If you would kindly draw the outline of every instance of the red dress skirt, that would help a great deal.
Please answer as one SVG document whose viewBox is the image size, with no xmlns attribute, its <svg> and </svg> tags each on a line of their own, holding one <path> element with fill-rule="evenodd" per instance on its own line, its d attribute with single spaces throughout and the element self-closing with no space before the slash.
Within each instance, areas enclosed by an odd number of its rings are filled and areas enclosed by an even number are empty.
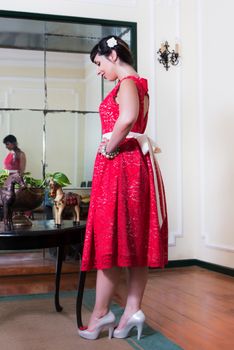
<svg viewBox="0 0 234 350">
<path fill-rule="evenodd" d="M 158 210 L 161 204 L 160 200 L 165 198 L 163 184 L 160 193 L 156 193 L 151 159 L 149 154 L 144 155 L 137 140 L 133 138 L 127 138 L 120 144 L 120 154 L 113 159 L 108 159 L 98 153 L 95 161 L 90 205 L 86 228 L 86 231 L 81 270 L 86 271 L 92 269 L 107 269 L 115 266 L 122 267 L 135 267 L 139 266 L 162 267 L 168 262 L 168 241 L 167 216 L 164 216 L 163 223 L 159 222 Z M 100 114 L 103 134 L 111 132 L 119 115 L 119 107 L 115 100 L 122 79 L 100 104 Z M 148 116 L 144 116 L 144 97 L 148 92 L 146 79 L 129 76 L 135 83 L 138 90 L 140 106 L 138 118 L 131 132 L 144 133 Z"/>
</svg>

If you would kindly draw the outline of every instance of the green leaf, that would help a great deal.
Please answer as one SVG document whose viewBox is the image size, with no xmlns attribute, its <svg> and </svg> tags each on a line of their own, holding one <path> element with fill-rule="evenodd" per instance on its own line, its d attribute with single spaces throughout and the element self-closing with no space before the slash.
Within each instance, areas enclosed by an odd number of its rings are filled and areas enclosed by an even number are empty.
<svg viewBox="0 0 234 350">
<path fill-rule="evenodd" d="M 0 172 L 0 186 L 1 188 L 8 177 L 9 175 L 9 171 L 4 169 L 1 169 Z"/>
<path fill-rule="evenodd" d="M 35 187 L 39 188 L 48 186 L 48 179 L 52 178 L 57 184 L 63 187 L 64 187 L 71 184 L 68 178 L 65 174 L 60 172 L 50 173 L 46 174 L 44 180 L 38 179 L 36 179 L 32 177 L 30 172 L 23 173 L 23 177 L 25 182 L 28 187 Z M 3 169 L 1 170 L 0 171 L 0 186 L 1 188 L 9 175 L 9 171 L 4 169 Z"/>
<path fill-rule="evenodd" d="M 30 175 L 29 177 L 30 173 L 24 173 L 23 176 L 25 183 L 31 187 L 35 187 L 39 188 L 44 186 L 44 181 L 40 179 L 36 179 L 31 176 Z"/>
<path fill-rule="evenodd" d="M 9 175 L 9 171 L 5 169 L 1 169 L 0 172 L 0 177 L 4 176 L 8 176 Z"/>
<path fill-rule="evenodd" d="M 64 186 L 70 185 L 71 184 L 67 176 L 64 174 L 60 172 L 56 172 L 51 176 L 54 181 L 59 185 L 63 187 Z"/>
</svg>

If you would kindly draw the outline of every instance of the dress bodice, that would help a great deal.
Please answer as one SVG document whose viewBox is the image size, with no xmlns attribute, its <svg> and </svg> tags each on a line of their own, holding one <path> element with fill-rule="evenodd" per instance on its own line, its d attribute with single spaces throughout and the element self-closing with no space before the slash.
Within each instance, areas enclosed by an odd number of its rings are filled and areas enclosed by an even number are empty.
<svg viewBox="0 0 234 350">
<path fill-rule="evenodd" d="M 20 168 L 20 159 L 16 157 L 16 155 L 14 153 L 10 152 L 6 157 L 4 160 L 4 165 L 3 163 L 4 169 L 9 170 L 19 170 Z"/>
<path fill-rule="evenodd" d="M 145 95 L 148 95 L 148 85 L 146 79 L 134 76 L 128 76 L 118 82 L 117 84 L 111 91 L 103 100 L 100 105 L 99 111 L 101 120 L 102 128 L 102 134 L 110 132 L 113 130 L 115 123 L 119 116 L 119 106 L 116 100 L 117 94 L 121 84 L 123 80 L 128 79 L 132 79 L 135 83 L 138 91 L 139 99 L 139 114 L 137 120 L 133 126 L 131 131 L 141 133 L 145 131 L 146 126 L 148 117 L 148 111 L 145 117 L 144 114 L 144 99 Z"/>
</svg>

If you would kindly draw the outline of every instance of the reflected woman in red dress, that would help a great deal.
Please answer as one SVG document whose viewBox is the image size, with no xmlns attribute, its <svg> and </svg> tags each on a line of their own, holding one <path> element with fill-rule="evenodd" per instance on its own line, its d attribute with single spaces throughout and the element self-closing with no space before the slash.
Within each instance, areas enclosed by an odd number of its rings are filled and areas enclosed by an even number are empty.
<svg viewBox="0 0 234 350">
<path fill-rule="evenodd" d="M 164 189 L 160 172 L 154 153 L 154 145 L 145 133 L 148 118 L 149 100 L 147 80 L 139 76 L 133 66 L 133 60 L 127 43 L 117 36 L 109 36 L 101 40 L 93 49 L 90 55 L 92 61 L 97 67 L 97 74 L 110 81 L 117 81 L 116 87 L 104 98 L 99 109 L 102 127 L 102 140 L 95 161 L 90 205 L 86 228 L 86 231 L 81 270 L 86 271 L 97 268 L 96 297 L 94 309 L 86 329 L 79 330 L 79 335 L 87 339 L 96 339 L 102 330 L 108 328 L 110 337 L 123 338 L 127 337 L 131 329 L 136 327 L 140 338 L 145 317 L 141 308 L 141 304 L 147 280 L 148 267 L 163 267 L 167 262 L 168 241 L 167 236 L 167 216 Z M 118 325 L 114 330 L 115 316 L 109 308 L 113 295 L 116 290 L 119 279 L 121 268 L 125 268 L 127 272 L 127 284 L 128 288 L 125 309 Z"/>
<path fill-rule="evenodd" d="M 26 166 L 26 158 L 25 154 L 18 146 L 17 140 L 15 136 L 13 135 L 8 135 L 3 139 L 3 143 L 5 144 L 7 149 L 10 151 L 8 155 L 5 158 L 3 162 L 3 166 L 6 171 L 7 169 L 10 173 L 18 172 L 21 174 L 23 174 L 25 170 Z"/>
</svg>

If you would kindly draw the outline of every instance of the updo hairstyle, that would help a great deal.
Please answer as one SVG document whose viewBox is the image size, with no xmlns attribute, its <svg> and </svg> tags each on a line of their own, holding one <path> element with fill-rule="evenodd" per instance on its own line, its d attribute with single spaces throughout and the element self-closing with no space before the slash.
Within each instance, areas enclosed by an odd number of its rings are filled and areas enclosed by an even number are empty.
<svg viewBox="0 0 234 350">
<path fill-rule="evenodd" d="M 121 61 L 133 66 L 133 58 L 131 52 L 127 43 L 119 37 L 117 36 L 111 35 L 106 37 L 105 37 L 99 41 L 99 43 L 94 46 L 90 54 L 90 58 L 93 63 L 97 54 L 99 55 L 103 55 L 107 57 L 111 54 L 112 50 L 116 51 L 117 55 Z"/>
</svg>

